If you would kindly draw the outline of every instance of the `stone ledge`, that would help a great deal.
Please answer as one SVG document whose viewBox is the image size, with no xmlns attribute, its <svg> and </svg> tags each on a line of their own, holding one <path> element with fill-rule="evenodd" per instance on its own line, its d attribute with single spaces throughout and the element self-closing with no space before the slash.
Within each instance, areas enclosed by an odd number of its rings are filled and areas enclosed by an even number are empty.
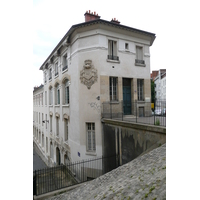
<svg viewBox="0 0 200 200">
<path fill-rule="evenodd" d="M 137 129 L 144 130 L 148 131 L 153 132 L 164 134 L 166 135 L 166 127 L 162 127 L 151 125 L 142 124 L 131 122 L 122 121 L 111 119 L 105 119 L 105 118 L 101 120 L 103 124 L 104 123 L 108 123 L 107 124 L 119 126 L 127 128 Z"/>
</svg>

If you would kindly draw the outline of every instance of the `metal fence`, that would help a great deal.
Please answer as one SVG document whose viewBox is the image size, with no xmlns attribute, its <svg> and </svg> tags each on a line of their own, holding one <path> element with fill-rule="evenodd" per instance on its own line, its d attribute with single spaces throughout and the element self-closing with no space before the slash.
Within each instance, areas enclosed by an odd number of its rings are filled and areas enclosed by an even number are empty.
<svg viewBox="0 0 200 200">
<path fill-rule="evenodd" d="M 33 195 L 39 195 L 60 189 L 81 183 L 94 179 L 118 167 L 118 156 L 116 156 L 102 157 L 104 156 L 93 159 L 86 160 L 65 164 L 67 165 L 62 165 L 54 167 L 44 169 L 40 170 L 35 170 L 33 173 Z"/>
<path fill-rule="evenodd" d="M 121 101 L 111 102 L 103 102 L 102 105 L 102 117 L 105 118 L 113 119 L 132 122 L 146 124 L 162 126 L 166 127 L 166 101 L 158 101 L 158 100 L 154 102 L 154 103 L 142 101 L 128 102 Z"/>
</svg>

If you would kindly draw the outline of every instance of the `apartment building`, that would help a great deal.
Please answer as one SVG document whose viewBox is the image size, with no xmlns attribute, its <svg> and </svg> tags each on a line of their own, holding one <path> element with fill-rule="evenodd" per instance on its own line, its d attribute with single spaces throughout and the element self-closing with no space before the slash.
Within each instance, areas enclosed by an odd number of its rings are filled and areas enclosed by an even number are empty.
<svg viewBox="0 0 200 200">
<path fill-rule="evenodd" d="M 42 86 L 34 89 L 33 94 L 33 137 L 35 142 L 49 166 L 74 161 L 91 158 L 102 155 L 102 129 L 101 118 L 102 104 L 105 102 L 111 102 L 117 106 L 120 102 L 127 102 L 124 105 L 124 115 L 132 115 L 134 112 L 132 102 L 136 101 L 140 102 L 140 108 L 145 109 L 145 101 L 150 101 L 151 96 L 150 75 L 150 47 L 153 43 L 155 39 L 155 34 L 123 25 L 115 18 L 110 21 L 102 20 L 100 16 L 95 12 L 88 11 L 84 14 L 85 18 L 85 22 L 79 24 L 73 25 L 60 41 L 43 63 L 39 69 L 43 71 L 44 78 L 44 82 Z"/>
<path fill-rule="evenodd" d="M 155 97 L 157 100 L 166 101 L 166 69 L 161 69 L 157 71 L 155 71 L 154 72 L 155 75 L 155 72 L 157 72 L 157 74 L 154 78 L 155 88 Z"/>
</svg>

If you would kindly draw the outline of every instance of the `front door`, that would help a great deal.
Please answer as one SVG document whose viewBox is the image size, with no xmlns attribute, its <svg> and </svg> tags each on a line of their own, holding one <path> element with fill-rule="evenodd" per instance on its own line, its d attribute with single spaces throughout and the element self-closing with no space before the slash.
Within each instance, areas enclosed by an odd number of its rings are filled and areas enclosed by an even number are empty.
<svg viewBox="0 0 200 200">
<path fill-rule="evenodd" d="M 123 107 L 124 115 L 128 115 L 131 114 L 131 79 L 125 78 L 123 78 Z"/>
</svg>

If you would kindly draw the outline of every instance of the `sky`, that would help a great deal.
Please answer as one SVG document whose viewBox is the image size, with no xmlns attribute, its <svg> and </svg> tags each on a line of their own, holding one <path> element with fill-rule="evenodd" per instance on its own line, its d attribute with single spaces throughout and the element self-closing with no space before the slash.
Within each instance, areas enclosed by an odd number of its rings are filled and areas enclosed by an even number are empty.
<svg viewBox="0 0 200 200">
<path fill-rule="evenodd" d="M 108 0 L 110 1 L 101 0 L 99 4 L 98 2 L 93 0 L 86 1 L 74 0 L 75 1 L 59 0 L 54 1 L 48 0 L 33 0 L 33 14 L 34 18 L 33 23 L 33 65 L 34 69 L 33 86 L 39 86 L 43 81 L 43 75 L 41 70 L 38 70 L 54 48 L 72 25 L 84 22 L 84 15 L 87 10 L 96 11 L 101 18 L 102 19 L 109 21 L 113 18 L 117 19 L 124 25 L 150 32 L 155 33 L 156 34 L 156 38 L 153 44 L 150 48 L 151 60 L 151 70 L 168 69 L 170 62 L 166 62 L 166 55 L 169 54 L 169 49 L 165 48 L 168 44 L 169 31 L 174 27 L 173 20 L 174 15 L 170 15 L 174 12 L 172 5 L 166 1 L 165 2 L 156 0 L 124 1 Z"/>
</svg>

